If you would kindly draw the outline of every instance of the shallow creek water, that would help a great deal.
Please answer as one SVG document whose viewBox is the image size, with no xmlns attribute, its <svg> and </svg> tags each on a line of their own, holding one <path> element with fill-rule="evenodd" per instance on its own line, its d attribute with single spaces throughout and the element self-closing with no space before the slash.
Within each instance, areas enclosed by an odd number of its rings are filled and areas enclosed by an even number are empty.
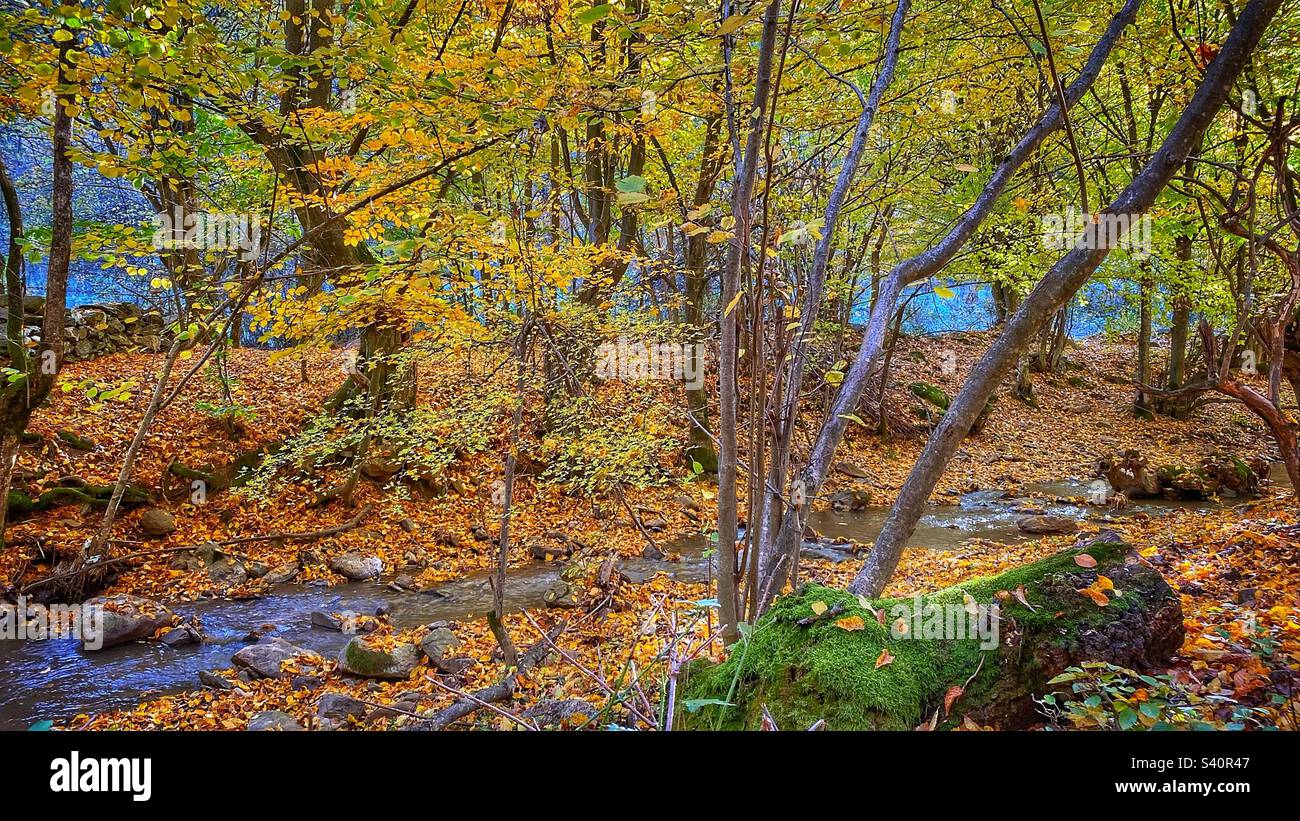
<svg viewBox="0 0 1300 821">
<path fill-rule="evenodd" d="M 42 719 L 57 719 L 134 705 L 154 695 L 198 686 L 197 675 L 201 670 L 229 668 L 231 655 L 249 641 L 249 632 L 274 635 L 328 657 L 337 654 L 349 636 L 310 625 L 312 611 L 372 613 L 383 606 L 397 628 L 408 628 L 439 620 L 475 619 L 491 608 L 492 596 L 487 573 L 475 573 L 424 592 L 399 592 L 377 583 L 350 583 L 327 588 L 286 584 L 259 598 L 246 600 L 211 599 L 176 605 L 173 610 L 183 616 L 198 616 L 208 639 L 203 644 L 172 648 L 156 643 L 132 643 L 94 652 L 83 652 L 75 640 L 24 641 L 0 640 L 0 729 L 23 729 Z M 1024 486 L 1020 495 L 1011 497 L 999 490 L 964 493 L 950 505 L 930 504 L 910 544 L 935 549 L 952 549 L 973 538 L 1009 543 L 1029 538 L 1015 526 L 1029 506 L 1053 515 L 1104 521 L 1144 512 L 1157 516 L 1177 508 L 1208 509 L 1219 503 L 1134 500 L 1124 512 L 1113 512 L 1051 499 L 1087 495 L 1086 480 Z M 824 539 L 804 545 L 806 551 L 834 559 L 851 557 L 827 545 L 847 540 L 871 543 L 890 511 L 884 506 L 857 512 L 817 511 L 809 523 Z M 665 544 L 669 560 L 624 559 L 620 571 L 635 584 L 662 572 L 686 582 L 703 582 L 708 575 L 703 535 Z M 544 606 L 543 593 L 560 578 L 563 564 L 536 564 L 509 570 L 505 605 L 513 611 Z"/>
</svg>

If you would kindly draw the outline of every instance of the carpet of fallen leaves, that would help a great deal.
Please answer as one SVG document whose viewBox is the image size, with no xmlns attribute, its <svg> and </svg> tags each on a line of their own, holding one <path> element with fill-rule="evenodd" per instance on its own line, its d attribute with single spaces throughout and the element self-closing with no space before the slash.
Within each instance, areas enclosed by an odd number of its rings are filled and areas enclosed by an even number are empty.
<svg viewBox="0 0 1300 821">
<path fill-rule="evenodd" d="M 692 655 L 717 655 L 708 609 L 697 606 L 711 591 L 660 576 L 641 584 L 600 584 L 596 569 L 605 558 L 639 556 L 646 540 L 610 499 L 596 504 L 525 476 L 516 487 L 512 565 L 533 561 L 526 544 L 558 531 L 585 545 L 575 559 L 588 567 L 581 609 L 511 615 L 506 624 L 521 650 L 562 618 L 569 624 L 546 663 L 520 677 L 518 699 L 501 711 L 482 709 L 472 721 L 507 728 L 533 722 L 518 716 L 525 705 L 543 700 L 578 699 L 591 705 L 564 718 L 565 726 L 652 725 L 670 670 Z M 1266 704 L 1276 726 L 1295 727 L 1292 673 L 1300 664 L 1294 500 L 1287 491 L 1241 509 L 1126 519 L 1119 529 L 1181 591 L 1189 635 L 1176 671 L 1192 686 L 1251 704 Z M 1124 345 L 1091 340 L 1067 352 L 1074 366 L 1057 376 L 1034 375 L 1039 407 L 1026 407 L 1003 391 L 986 431 L 967 440 L 935 495 L 1089 475 L 1096 458 L 1120 448 L 1136 447 L 1155 462 L 1190 463 L 1216 449 L 1246 455 L 1270 452 L 1267 437 L 1245 410 L 1227 405 L 1209 405 L 1191 421 L 1136 421 L 1129 411 L 1131 351 Z M 494 530 L 490 492 L 501 471 L 500 457 L 491 452 L 463 457 L 449 469 L 465 489 L 436 500 L 405 500 L 363 481 L 356 503 L 375 509 L 355 530 L 306 545 L 274 540 L 238 545 L 238 553 L 271 566 L 297 557 L 305 545 L 324 561 L 301 572 L 298 583 L 339 583 L 327 560 L 352 549 L 378 555 L 389 573 L 414 564 L 422 569 L 419 582 L 431 584 L 493 566 L 496 548 L 474 536 L 475 525 Z M 296 666 L 321 680 L 320 687 L 294 687 L 288 679 L 239 682 L 236 691 L 198 690 L 151 699 L 133 710 L 78 717 L 69 727 L 241 729 L 256 711 L 279 708 L 310 725 L 313 704 L 324 688 L 390 707 L 366 725 L 402 724 L 451 703 L 457 694 L 500 681 L 503 671 L 495 641 L 481 621 L 452 625 L 473 665 L 450 677 L 422 665 L 408 682 L 363 682 L 336 674 L 333 659 L 301 659 Z M 239 401 L 252 413 L 238 437 L 196 409 L 196 402 L 220 402 L 216 384 L 197 378 L 162 415 L 146 441 L 133 481 L 153 487 L 173 457 L 192 465 L 219 463 L 256 444 L 279 440 L 295 431 L 341 380 L 340 357 L 327 351 L 271 363 L 264 352 L 243 350 L 229 359 Z M 125 402 L 95 406 L 79 391 L 59 393 L 31 426 L 53 443 L 21 453 L 18 468 L 103 482 L 112 479 L 147 398 L 146 386 Z M 309 531 L 341 524 L 356 510 L 312 506 L 310 493 L 289 491 L 279 498 L 259 503 L 237 494 L 218 494 L 201 505 L 169 504 L 179 526 L 172 536 L 145 542 L 135 510 L 121 516 L 114 533 L 119 554 L 259 534 Z M 1038 558 L 1073 543 L 1073 536 L 1009 545 L 972 541 L 952 551 L 909 550 L 887 594 L 931 590 Z M 12 548 L 0 555 L 0 584 L 15 587 L 47 570 L 50 557 L 76 550 L 98 524 L 97 512 L 60 507 L 11 526 Z M 906 392 L 906 383 L 919 378 L 954 392 L 990 338 L 986 333 L 902 341 L 888 392 L 891 407 L 916 417 L 921 405 Z M 869 487 L 877 504 L 891 500 L 923 446 L 923 437 L 881 438 L 853 425 L 840 457 L 866 470 L 867 480 L 836 474 L 827 489 Z M 211 595 L 257 595 L 260 581 L 222 590 L 204 572 L 173 568 L 163 553 L 134 561 L 109 588 L 175 602 Z M 627 500 L 664 520 L 659 542 L 708 530 L 714 495 L 709 484 L 684 480 L 681 486 L 630 491 Z M 148 387 L 159 357 L 116 356 L 70 366 L 69 380 L 114 381 L 131 374 Z M 856 568 L 810 560 L 803 578 L 843 585 Z M 66 450 L 52 436 L 65 428 L 96 442 L 90 454 Z M 382 625 L 379 634 L 418 641 L 422 629 L 398 634 Z M 1246 632 L 1268 637 L 1269 662 Z M 682 504 L 683 493 L 698 502 L 699 514 Z"/>
</svg>

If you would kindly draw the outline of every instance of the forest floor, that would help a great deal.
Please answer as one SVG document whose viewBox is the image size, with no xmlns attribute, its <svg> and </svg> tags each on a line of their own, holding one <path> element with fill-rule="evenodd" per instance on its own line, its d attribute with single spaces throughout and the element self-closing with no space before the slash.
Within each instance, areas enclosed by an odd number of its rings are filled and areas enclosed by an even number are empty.
<svg viewBox="0 0 1300 821">
<path fill-rule="evenodd" d="M 505 624 L 521 651 L 561 620 L 568 622 L 555 654 L 519 679 L 518 701 L 507 709 L 481 709 L 474 720 L 505 728 L 531 724 L 518 708 L 543 701 L 576 700 L 590 705 L 565 711 L 564 726 L 653 725 L 668 670 L 691 656 L 718 657 L 706 587 L 658 576 L 639 584 L 601 577 L 606 558 L 640 556 L 647 540 L 612 500 L 594 502 L 525 475 L 516 490 L 511 565 L 534 563 L 528 546 L 566 535 L 581 546 L 570 561 L 583 608 L 509 615 Z M 1189 636 L 1172 670 L 1195 692 L 1220 695 L 1220 719 L 1227 723 L 1232 705 L 1254 706 L 1258 723 L 1296 729 L 1295 671 L 1300 668 L 1300 561 L 1296 503 L 1290 489 L 1268 486 L 1260 499 L 1238 507 L 1127 518 L 1114 526 L 1181 594 Z M 968 439 L 935 494 L 939 501 L 971 489 L 1014 489 L 1024 484 L 1091 477 L 1097 458 L 1126 448 L 1138 449 L 1154 464 L 1193 464 L 1205 453 L 1270 456 L 1269 440 L 1255 419 L 1238 406 L 1212 403 L 1188 421 L 1135 419 L 1131 413 L 1130 345 L 1092 340 L 1067 351 L 1071 366 L 1059 375 L 1035 374 L 1037 408 L 1018 402 L 1003 389 L 985 431 Z M 239 545 L 247 560 L 278 566 L 308 548 L 321 562 L 303 567 L 295 582 L 336 585 L 345 581 L 327 567 L 331 558 L 353 550 L 380 557 L 387 575 L 409 567 L 419 585 L 430 585 L 494 566 L 496 549 L 474 529 L 496 530 L 490 492 L 500 475 L 503 447 L 461 457 L 448 470 L 459 489 L 440 499 L 403 499 L 372 482 L 359 483 L 356 502 L 376 509 L 355 529 L 305 545 L 275 539 Z M 259 710 L 282 710 L 309 726 L 321 687 L 394 709 L 372 712 L 364 726 L 400 725 L 415 720 L 412 713 L 444 707 L 463 693 L 498 682 L 503 672 L 495 639 L 481 620 L 452 624 L 470 666 L 450 678 L 422 664 L 408 681 L 380 682 L 341 675 L 332 660 L 302 658 L 296 665 L 318 680 L 313 687 L 298 686 L 289 678 L 241 681 L 235 690 L 199 689 L 150 699 L 134 709 L 79 716 L 66 726 L 87 728 L 242 729 Z M 200 410 L 201 403 L 222 404 L 216 381 L 198 377 L 158 418 L 142 449 L 132 480 L 153 488 L 172 458 L 193 465 L 221 463 L 256 445 L 277 441 L 299 430 L 343 377 L 341 354 L 327 351 L 275 361 L 264 351 L 240 350 L 227 363 L 239 402 L 250 412 L 238 437 Z M 70 474 L 94 483 L 112 482 L 144 405 L 159 357 L 118 355 L 69 366 L 65 381 L 77 385 L 139 380 L 129 401 L 96 404 L 82 389 L 56 393 L 30 425 L 48 444 L 23 450 L 18 466 L 43 488 Z M 275 498 L 251 498 L 239 492 L 216 494 L 201 504 L 164 504 L 178 523 L 173 535 L 148 540 L 139 529 L 140 510 L 124 511 L 114 531 L 116 555 L 253 535 L 310 531 L 342 524 L 356 513 L 336 505 L 316 506 L 306 490 L 287 490 Z M 910 595 L 1012 567 L 1068 547 L 1075 537 L 1050 537 L 1009 545 L 974 540 L 953 550 L 909 549 L 886 594 Z M 0 555 L 0 587 L 16 589 L 49 571 L 53 559 L 75 552 L 99 524 L 98 511 L 62 506 L 11 524 L 8 549 Z M 901 341 L 892 372 L 888 404 L 911 418 L 923 409 L 905 387 L 918 378 L 955 393 L 989 336 L 971 333 Z M 889 504 L 923 446 L 924 435 L 890 437 L 853 426 L 839 457 L 866 471 L 867 479 L 837 473 L 826 490 L 870 489 L 874 505 Z M 227 589 L 203 571 L 172 566 L 173 553 L 155 553 L 132 561 L 108 588 L 173 603 L 214 596 L 249 597 L 266 591 L 258 579 Z M 681 482 L 629 491 L 626 500 L 664 520 L 654 538 L 661 543 L 706 531 L 715 493 L 710 485 L 681 470 Z M 802 578 L 843 586 L 857 566 L 808 560 Z M 1271 645 L 1267 664 L 1242 632 L 1248 608 Z M 66 429 L 95 443 L 90 452 L 71 449 L 55 436 Z M 423 629 L 402 632 L 382 624 L 375 636 L 418 641 Z"/>
</svg>

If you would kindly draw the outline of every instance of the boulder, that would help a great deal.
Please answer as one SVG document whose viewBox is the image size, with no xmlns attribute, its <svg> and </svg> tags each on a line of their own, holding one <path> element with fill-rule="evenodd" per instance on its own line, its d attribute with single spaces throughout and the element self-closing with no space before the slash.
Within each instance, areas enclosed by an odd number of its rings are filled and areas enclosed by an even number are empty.
<svg viewBox="0 0 1300 821">
<path fill-rule="evenodd" d="M 835 492 L 829 495 L 828 500 L 832 508 L 837 511 L 860 511 L 865 509 L 870 505 L 871 495 L 869 491 L 862 489 L 849 489 Z"/>
<path fill-rule="evenodd" d="M 262 581 L 269 585 L 285 584 L 295 578 L 300 571 L 300 566 L 298 562 L 294 561 L 290 561 L 272 567 L 262 578 Z"/>
<path fill-rule="evenodd" d="M 1038 535 L 1056 535 L 1076 533 L 1078 529 L 1077 522 L 1070 518 L 1052 515 L 1030 515 L 1016 520 L 1017 527 L 1023 532 Z"/>
<path fill-rule="evenodd" d="M 221 690 L 233 690 L 234 686 L 229 680 L 214 671 L 202 670 L 198 674 L 198 678 L 201 685 L 209 688 Z"/>
<path fill-rule="evenodd" d="M 549 561 L 565 559 L 572 555 L 573 549 L 569 544 L 550 544 L 539 541 L 531 541 L 528 545 L 529 550 L 534 559 L 538 561 Z"/>
<path fill-rule="evenodd" d="M 316 704 L 316 715 L 319 726 L 323 729 L 334 729 L 347 724 L 349 718 L 364 719 L 371 709 L 367 704 L 345 693 L 329 692 L 320 696 Z"/>
<path fill-rule="evenodd" d="M 129 594 L 116 594 L 91 598 L 83 604 L 83 650 L 97 650 L 132 641 L 151 638 L 161 629 L 172 626 L 176 620 L 176 616 L 162 604 L 145 598 Z"/>
<path fill-rule="evenodd" d="M 452 650 L 460 645 L 460 641 L 450 629 L 443 627 L 431 629 L 421 640 L 419 646 L 420 650 L 435 666 L 442 662 Z"/>
<path fill-rule="evenodd" d="M 338 668 L 340 672 L 368 678 L 399 680 L 409 678 L 420 662 L 420 651 L 415 645 L 402 643 L 390 649 L 385 649 L 363 637 L 359 636 L 352 639 L 340 652 L 338 658 Z"/>
<path fill-rule="evenodd" d="M 228 556 L 223 556 L 206 568 L 211 580 L 227 587 L 241 584 L 248 580 L 248 574 L 243 564 L 235 558 Z"/>
<path fill-rule="evenodd" d="M 356 551 L 351 551 L 331 560 L 330 569 L 352 581 L 362 581 L 376 578 L 383 572 L 383 562 L 376 556 L 363 554 Z"/>
<path fill-rule="evenodd" d="M 304 731 L 303 727 L 298 721 L 288 714 L 278 710 L 261 711 L 250 718 L 247 727 L 247 731 Z"/>
<path fill-rule="evenodd" d="M 282 678 L 293 674 L 282 669 L 285 662 L 291 661 L 300 655 L 311 656 L 316 655 L 277 637 L 263 637 L 259 643 L 244 647 L 234 654 L 231 661 L 236 667 L 246 670 L 258 678 Z"/>
<path fill-rule="evenodd" d="M 157 538 L 169 535 L 177 529 L 174 518 L 170 512 L 159 508 L 151 508 L 144 511 L 139 520 L 140 529 L 148 536 Z"/>
</svg>

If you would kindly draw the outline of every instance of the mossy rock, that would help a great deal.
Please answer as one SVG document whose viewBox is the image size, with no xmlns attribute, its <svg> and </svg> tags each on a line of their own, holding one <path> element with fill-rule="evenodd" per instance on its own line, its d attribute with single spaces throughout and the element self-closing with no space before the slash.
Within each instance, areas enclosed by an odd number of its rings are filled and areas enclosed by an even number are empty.
<svg viewBox="0 0 1300 821">
<path fill-rule="evenodd" d="M 1037 721 L 1033 698 L 1047 692 L 1046 681 L 1071 665 L 1090 659 L 1141 668 L 1162 664 L 1183 642 L 1180 601 L 1158 573 L 1133 559 L 1121 543 L 1099 543 L 1075 549 L 994 576 L 976 579 L 921 598 L 874 600 L 869 611 L 849 592 L 811 585 L 780 599 L 719 665 L 700 661 L 690 667 L 682 692 L 682 726 L 698 729 L 757 729 L 765 706 L 780 729 L 803 730 L 820 720 L 837 730 L 911 730 L 940 710 L 941 727 L 952 725 L 968 715 L 978 722 L 1009 729 L 1028 726 Z M 965 610 L 968 595 L 980 606 L 999 605 L 998 629 L 980 637 L 968 629 L 952 639 L 941 637 L 946 615 Z M 1101 573 L 1120 591 L 1104 608 L 1076 591 L 1093 584 Z M 941 708 L 947 690 L 975 676 L 946 718 Z M 1085 551 L 1099 562 L 1095 569 L 1080 568 L 1074 557 Z M 904 636 L 892 629 L 895 620 L 917 612 Z M 1033 610 L 1008 596 L 1022 586 Z M 823 603 L 834 616 L 811 621 Z M 884 650 L 894 659 L 877 667 Z"/>
<path fill-rule="evenodd" d="M 946 392 L 932 384 L 918 381 L 910 384 L 907 389 L 914 395 L 935 408 L 935 413 L 924 408 L 918 415 L 925 419 L 940 419 L 948 409 L 951 403 L 951 398 Z M 993 407 L 994 399 L 990 398 L 972 424 L 970 432 L 975 435 L 982 430 L 991 414 Z"/>
<path fill-rule="evenodd" d="M 35 502 L 25 491 L 14 489 L 16 490 L 10 490 L 7 496 L 7 515 L 12 518 L 20 517 L 30 514 L 35 510 Z"/>
<path fill-rule="evenodd" d="M 908 389 L 912 394 L 925 401 L 941 411 L 945 411 L 950 407 L 951 399 L 948 394 L 936 386 L 929 383 L 917 381 L 909 384 Z"/>
<path fill-rule="evenodd" d="M 717 473 L 718 467 L 718 457 L 715 449 L 710 444 L 696 443 L 687 448 L 685 454 L 687 466 L 693 468 L 694 464 L 699 464 L 703 473 Z"/>
<path fill-rule="evenodd" d="M 59 430 L 56 434 L 57 438 L 69 446 L 77 450 L 86 451 L 93 451 L 96 447 L 93 441 L 85 437 L 68 430 Z"/>
<path fill-rule="evenodd" d="M 418 648 L 411 644 L 398 644 L 392 650 L 381 649 L 370 644 L 365 637 L 357 636 L 350 640 L 340 652 L 338 658 L 338 671 L 354 675 L 370 678 L 400 680 L 409 678 L 419 664 L 420 656 Z"/>
</svg>

